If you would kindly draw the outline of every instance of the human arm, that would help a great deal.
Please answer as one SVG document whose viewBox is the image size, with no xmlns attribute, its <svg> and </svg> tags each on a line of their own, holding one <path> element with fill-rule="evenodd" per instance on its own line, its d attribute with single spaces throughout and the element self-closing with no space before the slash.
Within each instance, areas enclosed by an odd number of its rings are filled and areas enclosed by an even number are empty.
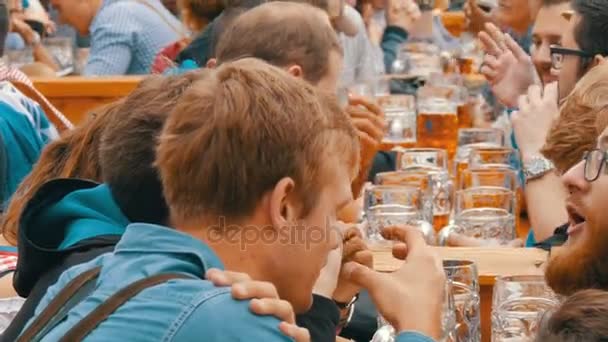
<svg viewBox="0 0 608 342">
<path fill-rule="evenodd" d="M 115 5 L 100 14 L 95 23 L 91 33 L 91 44 L 88 61 L 83 71 L 83 75 L 88 76 L 118 75 L 122 75 L 126 74 L 132 59 L 132 32 L 135 28 L 131 26 L 128 11 L 123 10 L 122 6 Z"/>
<path fill-rule="evenodd" d="M 408 33 L 411 28 L 417 21 L 420 17 L 420 9 L 414 0 L 387 0 L 386 16 L 387 26 L 382 36 L 381 47 L 383 52 L 385 69 L 387 73 L 391 72 L 393 63 L 402 44 L 406 42 L 408 37 Z"/>
<path fill-rule="evenodd" d="M 350 6 L 345 6 L 344 15 L 348 17 L 350 21 L 356 25 L 357 29 L 357 34 L 353 37 L 347 37 L 348 40 L 354 40 L 354 42 L 351 46 L 353 50 L 345 53 L 348 54 L 354 54 L 355 58 L 355 65 L 345 65 L 346 68 L 352 68 L 354 71 L 354 82 L 375 80 L 379 76 L 382 74 L 383 68 L 382 56 L 380 56 L 380 50 L 377 46 L 375 47 L 369 39 L 365 25 L 361 16 L 355 9 Z"/>
<path fill-rule="evenodd" d="M 557 102 L 558 94 L 557 84 L 553 83 L 546 86 L 543 92 L 540 86 L 531 86 L 526 95 L 519 96 L 519 111 L 513 113 L 511 119 L 516 140 L 519 147 L 524 165 L 534 157 L 541 156 L 540 152 L 546 141 L 550 129 L 559 115 L 559 110 Z M 565 205 L 567 193 L 557 173 L 553 170 L 546 173 L 538 178 L 528 181 L 525 187 L 525 192 L 528 216 L 537 241 L 545 240 L 553 234 L 554 229 L 568 220 Z"/>
<path fill-rule="evenodd" d="M 38 33 L 33 30 L 24 20 L 20 14 L 11 14 L 11 26 L 13 31 L 19 34 L 27 45 L 31 47 L 33 55 L 35 61 L 39 62 L 49 67 L 54 71 L 58 71 L 59 67 L 53 57 L 41 42 L 41 38 Z"/>
<path fill-rule="evenodd" d="M 351 118 L 359 136 L 360 146 L 360 165 L 359 172 L 352 184 L 352 192 L 355 199 L 360 195 L 362 188 L 368 177 L 369 171 L 373 163 L 374 157 L 378 151 L 385 133 L 386 125 L 382 109 L 374 103 L 362 97 L 356 96 L 349 96 L 349 104 L 346 110 Z"/>
</svg>

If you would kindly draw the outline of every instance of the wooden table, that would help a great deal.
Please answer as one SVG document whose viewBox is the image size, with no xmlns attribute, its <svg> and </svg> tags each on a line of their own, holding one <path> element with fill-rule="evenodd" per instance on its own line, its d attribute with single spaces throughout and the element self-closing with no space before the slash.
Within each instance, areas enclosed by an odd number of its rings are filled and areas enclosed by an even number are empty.
<svg viewBox="0 0 608 342">
<path fill-rule="evenodd" d="M 32 80 L 36 89 L 38 90 L 60 111 L 73 123 L 76 125 L 83 121 L 87 114 L 93 109 L 116 100 L 129 94 L 141 81 L 143 77 L 135 76 L 121 76 L 117 77 L 75 77 L 53 78 L 35 78 Z"/>
<path fill-rule="evenodd" d="M 477 264 L 479 275 L 481 306 L 482 341 L 490 341 L 491 325 L 491 309 L 493 285 L 497 276 L 526 275 L 542 275 L 547 256 L 547 252 L 538 249 L 526 248 L 467 248 L 445 247 L 434 247 L 445 261 L 456 259 L 473 261 Z M 383 272 L 392 272 L 401 265 L 402 261 L 393 258 L 389 248 L 374 250 L 374 269 Z"/>
</svg>

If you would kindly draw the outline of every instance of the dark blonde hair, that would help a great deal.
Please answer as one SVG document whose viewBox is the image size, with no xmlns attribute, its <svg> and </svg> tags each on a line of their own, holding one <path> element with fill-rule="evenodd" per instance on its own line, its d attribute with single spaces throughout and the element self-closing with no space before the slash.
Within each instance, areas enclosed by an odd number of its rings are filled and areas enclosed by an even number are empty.
<svg viewBox="0 0 608 342">
<path fill-rule="evenodd" d="M 596 121 L 599 117 L 608 113 L 608 64 L 603 64 L 596 67 L 585 75 L 576 85 L 573 91 L 566 99 L 560 110 L 560 116 L 548 134 L 546 143 L 541 152 L 556 165 L 559 170 L 566 171 L 579 162 L 584 152 L 595 147 L 598 135 Z"/>
<path fill-rule="evenodd" d="M 192 85 L 185 93 L 171 114 L 163 130 L 157 152 L 156 164 L 160 172 L 165 196 L 171 212 L 171 218 L 178 224 L 189 224 L 213 215 L 219 215 L 238 220 L 251 214 L 260 199 L 284 177 L 291 177 L 295 183 L 295 194 L 302 204 L 301 210 L 304 216 L 313 206 L 323 185 L 324 166 L 329 168 L 328 155 L 335 157 L 355 171 L 358 164 L 358 138 L 349 118 L 340 108 L 334 96 L 322 94 L 309 84 L 259 60 L 247 58 L 220 66 L 217 70 L 207 70 L 205 77 Z"/>
<path fill-rule="evenodd" d="M 293 64 L 301 65 L 303 72 L 303 77 L 312 83 L 316 83 L 328 73 L 330 66 L 330 53 L 335 52 L 342 53 L 339 41 L 326 13 L 319 9 L 307 4 L 284 2 L 269 2 L 254 8 L 240 15 L 221 35 L 215 49 L 215 55 L 219 63 L 233 61 L 245 57 L 251 57 L 258 58 L 276 66 L 283 67 Z"/>
<path fill-rule="evenodd" d="M 573 294 L 569 297 L 553 312 L 547 313 L 540 326 L 536 341 L 541 342 L 549 341 L 554 342 L 603 342 L 608 341 L 608 292 L 600 290 L 584 290 Z"/>
<path fill-rule="evenodd" d="M 110 188 L 113 198 L 130 221 L 160 224 L 165 224 L 168 217 L 168 211 L 164 198 L 158 172 L 154 165 L 157 141 L 165 122 L 181 96 L 195 81 L 201 79 L 203 73 L 201 69 L 174 76 L 152 76 L 147 78 L 126 98 L 118 109 L 121 113 L 121 119 L 109 121 L 103 134 L 99 148 L 100 164 L 103 175 L 103 180 Z"/>
<path fill-rule="evenodd" d="M 113 120 L 122 101 L 117 101 L 101 108 L 92 113 L 84 123 L 72 130 L 65 131 L 59 139 L 52 142 L 44 148 L 38 161 L 34 166 L 31 172 L 21 183 L 13 195 L 3 218 L 2 223 L 2 233 L 5 239 L 12 245 L 16 245 L 17 241 L 18 224 L 23 210 L 38 189 L 46 182 L 55 178 L 77 178 L 101 181 L 101 175 L 98 148 L 103 129 L 108 120 Z"/>
</svg>

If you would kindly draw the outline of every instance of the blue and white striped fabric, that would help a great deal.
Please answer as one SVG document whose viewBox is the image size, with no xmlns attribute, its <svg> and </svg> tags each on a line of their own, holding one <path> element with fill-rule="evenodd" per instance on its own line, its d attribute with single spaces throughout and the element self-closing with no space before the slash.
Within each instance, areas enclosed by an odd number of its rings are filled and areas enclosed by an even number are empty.
<svg viewBox="0 0 608 342">
<path fill-rule="evenodd" d="M 14 111 L 26 117 L 34 129 L 40 140 L 46 143 L 59 137 L 58 131 L 50 122 L 39 104 L 23 94 L 9 82 L 3 81 L 5 82 L 0 82 L 0 101 L 4 102 L 14 109 Z"/>
<path fill-rule="evenodd" d="M 182 25 L 158 0 L 104 0 L 103 4 L 94 19 L 90 27 L 91 45 L 89 59 L 84 70 L 83 75 L 131 75 L 148 73 L 151 65 L 157 53 L 165 46 L 179 39 L 183 30 Z"/>
<path fill-rule="evenodd" d="M 0 82 L 0 210 L 2 210 L 24 177 L 29 174 L 39 157 L 42 150 L 47 143 L 58 136 L 57 130 L 50 123 L 39 105 L 21 93 L 8 82 Z"/>
</svg>

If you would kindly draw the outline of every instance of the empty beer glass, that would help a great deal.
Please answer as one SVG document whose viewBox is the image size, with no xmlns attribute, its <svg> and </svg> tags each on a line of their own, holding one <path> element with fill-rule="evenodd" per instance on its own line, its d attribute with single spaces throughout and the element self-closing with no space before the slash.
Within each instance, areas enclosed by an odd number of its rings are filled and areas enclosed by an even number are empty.
<svg viewBox="0 0 608 342">
<path fill-rule="evenodd" d="M 503 168 L 495 167 L 486 167 L 488 168 L 467 169 L 463 171 L 460 180 L 459 189 L 466 189 L 485 186 L 489 186 L 505 188 L 515 192 L 517 191 L 519 184 L 518 175 L 516 171 L 510 168 L 502 167 Z"/>
<path fill-rule="evenodd" d="M 458 340 L 454 338 L 454 333 L 456 324 L 455 303 L 452 287 L 452 282 L 448 279 L 445 286 L 445 294 L 441 320 L 442 328 L 442 337 L 437 341 L 444 342 L 457 342 Z M 394 342 L 396 337 L 396 331 L 382 316 L 378 316 L 378 329 L 372 338 L 370 342 Z"/>
<path fill-rule="evenodd" d="M 455 160 L 457 185 L 459 181 L 462 171 L 468 168 L 468 161 L 471 150 L 475 148 L 490 147 L 502 147 L 504 144 L 504 135 L 503 131 L 498 129 L 470 128 L 466 129 L 459 129 L 458 134 L 458 145 Z"/>
<path fill-rule="evenodd" d="M 466 260 L 443 260 L 443 266 L 447 277 L 452 283 L 451 287 L 454 299 L 455 307 L 455 327 L 453 335 L 455 342 L 478 342 L 481 340 L 480 321 L 480 299 L 477 267 L 474 262 Z"/>
<path fill-rule="evenodd" d="M 432 148 L 413 148 L 411 149 L 402 149 L 397 151 L 397 169 L 403 171 L 408 171 L 425 172 L 431 175 L 432 183 L 434 208 L 433 209 L 433 226 L 437 232 L 448 223 L 450 213 L 452 209 L 453 195 L 454 185 L 448 171 L 448 155 L 446 151 L 442 149 Z"/>
<path fill-rule="evenodd" d="M 363 81 L 352 84 L 347 88 L 349 93 L 354 95 L 368 98 L 372 99 L 376 96 L 375 95 L 374 83 L 370 81 Z"/>
<path fill-rule="evenodd" d="M 515 206 L 515 196 L 512 190 L 499 187 L 483 186 L 456 191 L 455 210 L 455 225 L 451 228 L 453 232 L 469 237 L 485 240 L 492 240 L 504 245 L 515 238 L 515 220 L 514 216 Z"/>
<path fill-rule="evenodd" d="M 499 167 L 509 167 L 515 170 L 521 170 L 521 161 L 519 152 L 515 149 L 504 147 L 475 147 L 470 150 L 469 155 L 469 168 L 492 167 L 496 166 Z"/>
<path fill-rule="evenodd" d="M 512 341 L 525 342 L 534 342 L 543 315 L 546 311 L 555 307 L 558 303 L 555 295 L 546 284 L 543 276 L 509 276 L 507 277 L 498 277 L 494 286 L 493 292 L 492 315 L 492 342 L 508 342 Z"/>
<path fill-rule="evenodd" d="M 409 149 L 397 149 L 396 166 L 397 170 L 406 170 L 410 168 L 427 167 L 435 168 L 441 170 L 448 170 L 448 155 L 445 149 L 429 148 L 411 148 Z"/>
<path fill-rule="evenodd" d="M 462 175 L 460 180 L 459 189 L 465 189 L 483 186 L 491 186 L 507 188 L 515 193 L 515 210 L 514 212 L 517 237 L 524 239 L 528 232 L 528 228 L 523 226 L 520 222 L 521 211 L 523 200 L 523 189 L 520 183 L 519 174 L 513 169 L 506 167 L 485 167 L 483 168 L 465 170 Z"/>
<path fill-rule="evenodd" d="M 388 126 L 387 132 L 382 142 L 381 149 L 387 151 L 399 146 L 406 148 L 416 147 L 416 109 L 415 98 L 410 95 L 389 95 L 387 96 L 381 96 L 377 98 L 378 103 L 383 109 L 385 115 L 385 119 Z"/>
<path fill-rule="evenodd" d="M 366 238 L 370 245 L 385 246 L 388 242 L 382 237 L 381 233 L 384 228 L 397 225 L 407 225 L 417 227 L 423 234 L 428 244 L 436 244 L 435 234 L 431 223 L 424 220 L 423 208 L 424 202 L 423 195 L 420 188 L 405 186 L 374 185 L 366 188 L 364 194 L 364 211 L 367 224 Z"/>
<path fill-rule="evenodd" d="M 408 186 L 418 188 L 420 189 L 423 197 L 423 202 L 422 209 L 423 219 L 428 222 L 433 222 L 433 203 L 434 199 L 433 194 L 433 181 L 431 175 L 425 171 L 394 171 L 392 172 L 388 172 L 378 173 L 375 178 L 375 183 L 379 185 Z"/>
</svg>

